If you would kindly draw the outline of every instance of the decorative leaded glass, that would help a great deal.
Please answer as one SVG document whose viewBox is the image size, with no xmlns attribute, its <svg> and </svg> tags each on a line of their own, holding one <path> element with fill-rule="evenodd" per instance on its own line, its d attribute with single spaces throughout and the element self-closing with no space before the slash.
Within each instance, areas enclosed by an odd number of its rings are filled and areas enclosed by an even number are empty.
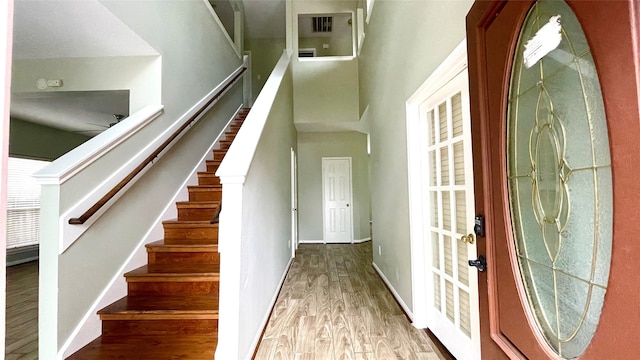
<svg viewBox="0 0 640 360">
<path fill-rule="evenodd" d="M 526 18 L 519 38 L 512 70 L 507 119 L 507 177 L 512 230 L 522 282 L 526 291 L 526 301 L 545 342 L 561 357 L 568 359 L 580 356 L 591 341 L 599 320 L 609 276 L 612 238 L 612 179 L 607 126 L 599 80 L 588 44 L 576 16 L 564 1 L 541 0 L 534 4 Z"/>
</svg>

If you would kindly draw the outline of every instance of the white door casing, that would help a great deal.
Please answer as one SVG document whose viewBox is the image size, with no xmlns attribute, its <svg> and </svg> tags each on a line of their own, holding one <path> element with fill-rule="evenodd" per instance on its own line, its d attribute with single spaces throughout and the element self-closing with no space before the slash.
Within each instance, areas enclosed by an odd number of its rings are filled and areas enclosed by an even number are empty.
<svg viewBox="0 0 640 360">
<path fill-rule="evenodd" d="M 292 257 L 295 257 L 296 251 L 298 247 L 298 210 L 297 187 L 297 157 L 294 149 L 291 147 L 291 197 L 292 217 L 291 219 L 292 223 L 291 227 L 292 235 L 291 243 L 292 253 Z"/>
<path fill-rule="evenodd" d="M 468 267 L 467 261 L 476 257 L 476 245 L 461 241 L 462 237 L 472 233 L 474 217 L 474 203 L 468 82 L 466 67 L 466 44 L 464 40 L 407 102 L 407 127 L 409 174 L 410 230 L 412 256 L 413 320 L 416 327 L 423 328 L 428 327 L 457 359 L 480 359 L 480 343 L 478 309 L 477 271 Z"/>
<path fill-rule="evenodd" d="M 353 242 L 352 220 L 352 206 L 351 157 L 322 157 L 322 164 L 323 216 L 323 243 L 349 243 Z"/>
</svg>

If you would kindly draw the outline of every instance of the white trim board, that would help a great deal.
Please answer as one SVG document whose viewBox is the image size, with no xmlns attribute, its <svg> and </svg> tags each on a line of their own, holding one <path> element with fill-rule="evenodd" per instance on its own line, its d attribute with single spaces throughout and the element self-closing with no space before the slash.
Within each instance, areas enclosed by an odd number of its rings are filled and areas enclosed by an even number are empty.
<svg viewBox="0 0 640 360">
<path fill-rule="evenodd" d="M 394 297 L 404 311 L 413 323 L 413 313 L 406 304 L 395 289 L 387 278 L 382 271 L 375 262 L 371 262 L 373 267 Z"/>
<path fill-rule="evenodd" d="M 342 243 L 338 242 L 336 243 L 326 242 L 323 240 L 299 240 L 300 245 L 301 244 L 348 244 L 357 244 L 366 242 L 371 240 L 370 236 L 367 238 L 359 239 L 355 239 L 350 243 Z"/>
<path fill-rule="evenodd" d="M 327 243 L 323 240 L 304 240 L 300 239 L 299 242 L 301 244 L 325 244 Z"/>
</svg>

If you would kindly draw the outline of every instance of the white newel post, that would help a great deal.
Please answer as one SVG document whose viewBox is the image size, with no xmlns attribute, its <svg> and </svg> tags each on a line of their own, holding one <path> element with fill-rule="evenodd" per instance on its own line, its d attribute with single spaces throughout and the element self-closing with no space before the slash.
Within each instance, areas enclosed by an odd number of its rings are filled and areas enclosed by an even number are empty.
<svg viewBox="0 0 640 360">
<path fill-rule="evenodd" d="M 218 239 L 221 263 L 220 268 L 219 314 L 218 339 L 216 354 L 216 359 L 238 359 L 239 346 L 240 286 L 242 235 L 242 211 L 243 189 L 245 176 L 222 176 L 221 181 L 223 188 L 222 202 L 223 206 L 220 215 L 220 221 Z"/>
</svg>

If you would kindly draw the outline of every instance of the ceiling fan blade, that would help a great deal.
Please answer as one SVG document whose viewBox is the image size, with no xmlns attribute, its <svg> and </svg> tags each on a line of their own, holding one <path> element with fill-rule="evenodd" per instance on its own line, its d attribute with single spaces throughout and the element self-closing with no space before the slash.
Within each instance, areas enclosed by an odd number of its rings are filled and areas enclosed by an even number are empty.
<svg viewBox="0 0 640 360">
<path fill-rule="evenodd" d="M 86 124 L 97 126 L 105 128 L 108 128 L 112 126 L 109 125 L 99 124 L 87 122 Z"/>
</svg>

